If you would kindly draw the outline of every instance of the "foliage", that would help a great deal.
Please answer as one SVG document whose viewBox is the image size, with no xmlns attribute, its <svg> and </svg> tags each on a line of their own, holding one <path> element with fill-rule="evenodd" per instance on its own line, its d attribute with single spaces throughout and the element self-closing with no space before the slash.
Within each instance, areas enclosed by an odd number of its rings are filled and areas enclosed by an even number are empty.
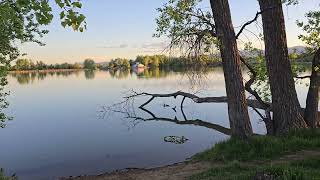
<svg viewBox="0 0 320 180">
<path fill-rule="evenodd" d="M 71 64 L 67 63 L 57 64 L 45 64 L 45 63 L 41 61 L 37 61 L 35 64 L 32 60 L 28 59 L 18 59 L 16 62 L 16 64 L 10 68 L 10 70 L 15 71 L 34 70 L 41 70 L 60 69 L 82 69 L 82 65 L 78 63 Z"/>
<path fill-rule="evenodd" d="M 195 61 L 190 57 L 170 57 L 163 55 L 151 55 L 153 56 L 145 55 L 147 56 L 138 55 L 135 60 L 131 60 L 118 58 L 110 61 L 108 65 L 108 69 L 116 70 L 121 69 L 130 69 L 130 67 L 134 67 L 137 64 L 143 64 L 145 67 L 153 69 L 159 68 L 162 69 L 167 69 L 169 68 L 174 69 L 186 67 L 198 67 L 211 66 L 215 66 L 220 64 L 221 60 L 218 56 L 210 55 L 200 55 L 197 59 L 197 61 Z"/>
<path fill-rule="evenodd" d="M 303 34 L 299 35 L 299 39 L 300 39 L 308 45 L 311 49 L 315 50 L 320 47 L 320 11 L 311 11 L 306 14 L 307 22 L 305 23 L 306 22 L 297 21 L 297 25 L 302 28 L 305 32 L 307 34 Z"/>
<path fill-rule="evenodd" d="M 42 25 L 48 25 L 52 21 L 53 17 L 52 7 L 50 5 L 48 0 L 1 0 L 0 5 L 0 63 L 4 65 L 9 65 L 11 61 L 17 58 L 20 54 L 16 43 L 34 42 L 43 45 L 37 38 L 41 37 L 49 32 L 41 28 Z M 75 30 L 83 31 L 85 28 L 85 16 L 77 12 L 81 8 L 81 4 L 79 0 L 56 0 L 56 2 L 62 10 L 60 17 L 62 21 L 62 25 L 67 26 L 71 26 Z"/>
<path fill-rule="evenodd" d="M 112 69 L 130 69 L 130 68 L 132 64 L 130 64 L 129 60 L 124 58 L 117 58 L 112 60 L 111 60 L 108 65 L 109 68 Z"/>
<path fill-rule="evenodd" d="M 8 83 L 6 76 L 7 76 L 7 70 L 5 66 L 1 66 L 0 69 L 0 127 L 3 128 L 5 127 L 5 122 L 9 120 L 12 120 L 12 117 L 8 116 L 7 115 L 5 112 L 3 112 L 7 107 L 8 109 L 9 104 L 7 100 L 7 97 L 9 94 L 10 93 L 5 90 L 5 87 Z"/>
<path fill-rule="evenodd" d="M 239 160 L 244 161 L 264 159 L 268 159 L 278 157 L 286 153 L 291 152 L 295 152 L 304 149 L 311 149 L 320 147 L 320 140 L 319 138 L 320 132 L 319 128 L 314 130 L 304 130 L 292 132 L 285 136 L 280 137 L 264 136 L 255 136 L 250 138 L 246 141 L 234 138 L 227 140 L 227 141 L 216 144 L 213 148 L 201 153 L 194 156 L 194 159 L 203 160 Z"/>
<path fill-rule="evenodd" d="M 246 60 L 253 68 L 257 75 L 254 83 L 253 84 L 253 88 L 260 96 L 264 101 L 271 102 L 271 94 L 269 80 L 267 70 L 266 62 L 264 54 L 261 50 L 254 47 L 253 46 L 251 42 L 245 44 L 244 49 L 245 54 L 243 56 Z M 298 62 L 310 62 L 309 58 L 311 53 L 310 52 L 306 52 L 302 54 L 298 54 L 298 52 L 294 50 L 292 54 L 288 55 L 295 58 L 292 58 L 291 68 L 293 73 L 293 76 L 296 77 L 303 72 L 305 72 L 307 66 Z M 251 76 L 254 75 L 249 71 L 248 73 L 250 77 Z M 296 83 L 300 82 L 297 78 Z"/>
<path fill-rule="evenodd" d="M 311 11 L 307 13 L 306 14 L 307 22 L 297 21 L 297 25 L 301 28 L 302 28 L 305 33 L 306 34 L 303 34 L 299 35 L 299 39 L 303 41 L 304 43 L 308 45 L 308 46 L 307 50 L 309 54 L 311 54 L 318 50 L 320 47 L 320 11 Z M 314 64 L 315 66 L 315 70 L 318 71 L 320 67 L 316 64 Z M 311 58 L 309 59 L 314 59 L 312 58 Z"/>
<path fill-rule="evenodd" d="M 249 42 L 245 44 L 244 49 L 245 54 L 243 55 L 242 55 L 246 60 L 253 68 L 256 73 L 256 78 L 253 84 L 253 88 L 260 96 L 264 101 L 268 101 L 270 102 L 271 93 L 270 89 L 269 80 L 267 74 L 267 69 L 264 54 L 260 49 L 253 47 L 252 43 L 250 42 Z M 253 76 L 252 72 L 248 71 L 249 76 L 251 77 Z"/>
<path fill-rule="evenodd" d="M 85 16 L 75 10 L 80 9 L 82 8 L 82 4 L 80 0 L 55 0 L 55 1 L 62 10 L 60 13 L 61 24 L 63 27 L 70 26 L 75 30 L 80 30 L 78 31 L 83 32 L 86 27 Z"/>
<path fill-rule="evenodd" d="M 289 53 L 289 58 L 290 60 L 294 60 L 298 59 L 300 55 L 298 54 L 297 49 L 293 49 L 293 52 L 291 53 Z"/>
<path fill-rule="evenodd" d="M 92 70 L 96 69 L 96 65 L 94 61 L 95 60 L 90 59 L 86 59 L 83 64 L 85 70 L 86 69 Z"/>
<path fill-rule="evenodd" d="M 177 48 L 187 53 L 187 56 L 192 56 L 197 57 L 202 54 L 211 52 L 212 48 L 217 42 L 216 38 L 214 38 L 215 31 L 213 19 L 211 11 L 203 11 L 200 6 L 202 0 L 169 0 L 163 7 L 157 9 L 160 14 L 156 21 L 157 25 L 156 32 L 153 36 L 158 37 L 165 36 L 171 40 L 171 49 L 175 50 Z"/>
</svg>

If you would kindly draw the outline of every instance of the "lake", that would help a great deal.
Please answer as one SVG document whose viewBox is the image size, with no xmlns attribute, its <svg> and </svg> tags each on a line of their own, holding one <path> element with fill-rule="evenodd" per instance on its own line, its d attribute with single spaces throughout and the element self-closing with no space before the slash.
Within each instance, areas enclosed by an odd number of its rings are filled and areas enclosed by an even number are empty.
<svg viewBox="0 0 320 180">
<path fill-rule="evenodd" d="M 179 107 L 182 98 L 175 99 L 171 98 L 156 99 L 145 107 L 156 116 L 161 118 L 157 120 L 142 120 L 151 118 L 149 113 L 136 107 L 145 102 L 147 97 L 137 98 L 132 107 L 128 106 L 114 110 L 125 111 L 121 113 L 102 110 L 122 100 L 131 88 L 137 92 L 168 93 L 180 90 L 195 93 L 200 96 L 225 96 L 223 73 L 220 68 L 215 68 L 203 74 L 155 70 L 140 73 L 124 72 L 90 71 L 9 74 L 8 79 L 9 83 L 6 88 L 12 94 L 7 98 L 11 105 L 4 111 L 15 119 L 6 123 L 6 128 L 0 129 L 1 142 L 0 157 L 0 165 L 8 175 L 16 173 L 20 180 L 53 179 L 64 176 L 74 176 L 92 174 L 98 174 L 126 168 L 148 168 L 166 165 L 183 161 L 195 154 L 209 148 L 218 142 L 225 140 L 230 137 L 216 130 L 214 124 L 224 127 L 229 127 L 226 104 L 196 104 L 187 99 L 183 111 L 189 123 L 179 123 L 184 117 Z M 252 109 L 249 109 L 253 128 L 255 133 L 264 134 L 266 131 L 264 125 Z M 302 106 L 304 106 L 307 89 L 304 83 L 297 85 L 297 89 Z M 172 119 L 170 122 L 161 119 Z M 130 118 L 126 113 L 130 111 Z"/>
</svg>

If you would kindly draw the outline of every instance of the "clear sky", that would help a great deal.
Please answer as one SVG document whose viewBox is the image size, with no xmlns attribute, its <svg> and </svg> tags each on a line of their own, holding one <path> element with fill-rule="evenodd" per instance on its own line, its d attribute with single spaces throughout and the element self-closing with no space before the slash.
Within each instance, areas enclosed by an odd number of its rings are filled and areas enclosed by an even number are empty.
<svg viewBox="0 0 320 180">
<path fill-rule="evenodd" d="M 98 62 L 107 61 L 113 58 L 120 57 L 133 58 L 141 54 L 154 54 L 161 53 L 166 43 L 165 39 L 157 39 L 152 37 L 156 26 L 155 19 L 158 15 L 156 8 L 160 7 L 168 0 L 83 0 L 83 7 L 81 11 L 85 14 L 88 28 L 84 33 L 74 32 L 70 29 L 65 29 L 61 27 L 56 6 L 54 6 L 55 16 L 53 23 L 46 28 L 50 31 L 42 40 L 47 46 L 40 47 L 34 44 L 25 44 L 21 46 L 22 52 L 28 53 L 26 57 L 36 60 L 41 60 L 47 63 L 66 62 L 81 62 L 86 58 L 92 58 Z M 296 36 L 302 32 L 296 26 L 295 21 L 302 18 L 306 11 L 319 8 L 319 0 L 301 0 L 301 5 L 286 7 L 284 9 L 289 46 L 303 45 Z M 236 27 L 253 18 L 255 14 L 259 9 L 257 0 L 229 0 L 232 13 L 234 26 Z M 251 41 L 255 41 L 255 39 L 248 30 L 245 35 L 240 38 L 244 41 L 247 41 L 248 37 Z M 249 26 L 250 31 L 258 32 L 260 24 Z M 208 0 L 204 0 L 203 7 L 209 9 Z"/>
</svg>

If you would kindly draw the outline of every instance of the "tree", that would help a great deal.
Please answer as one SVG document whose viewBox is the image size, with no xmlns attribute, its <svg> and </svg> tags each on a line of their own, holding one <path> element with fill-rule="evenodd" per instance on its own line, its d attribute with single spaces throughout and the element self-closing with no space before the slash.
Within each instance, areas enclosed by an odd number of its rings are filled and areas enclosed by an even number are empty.
<svg viewBox="0 0 320 180">
<path fill-rule="evenodd" d="M 320 83 L 320 40 L 320 11 L 311 11 L 306 14 L 307 20 L 308 20 L 306 24 L 302 22 L 298 22 L 298 26 L 303 28 L 302 29 L 307 33 L 298 37 L 309 46 L 310 52 L 315 54 L 313 58 L 312 65 L 312 70 L 310 78 L 310 82 L 309 89 L 306 102 L 306 106 L 304 114 L 304 118 L 310 128 L 315 128 L 320 125 L 320 120 L 318 116 L 319 97 Z"/>
<path fill-rule="evenodd" d="M 80 63 L 74 63 L 73 65 L 73 69 L 81 69 L 82 67 Z"/>
<path fill-rule="evenodd" d="M 16 62 L 16 64 L 15 69 L 18 70 L 30 70 L 31 60 L 25 59 L 18 59 Z"/>
<path fill-rule="evenodd" d="M 226 85 L 226 89 L 228 100 L 228 111 L 230 124 L 232 131 L 232 135 L 236 137 L 245 138 L 253 134 L 248 113 L 247 103 L 245 97 L 243 81 L 240 65 L 240 57 L 236 41 L 236 36 L 233 28 L 228 1 L 226 0 L 210 0 L 212 11 L 205 12 L 196 6 L 202 0 L 170 0 L 163 8 L 159 8 L 160 15 L 157 21 L 157 31 L 156 38 L 165 35 L 171 39 L 171 47 L 177 47 L 186 50 L 188 57 L 197 57 L 210 51 L 213 45 L 217 45 L 220 49 L 223 65 Z M 214 19 L 215 23 L 212 20 Z"/>
<path fill-rule="evenodd" d="M 289 54 L 289 58 L 290 60 L 294 60 L 298 59 L 299 55 L 297 52 L 297 50 L 298 49 L 294 48 L 292 53 Z"/>
<path fill-rule="evenodd" d="M 40 70 L 42 70 L 47 69 L 47 65 L 43 62 L 42 61 L 38 61 L 37 60 L 35 69 Z"/>
<path fill-rule="evenodd" d="M 122 66 L 123 67 L 126 69 L 130 69 L 130 65 L 131 67 L 129 60 L 127 59 L 123 59 Z"/>
<path fill-rule="evenodd" d="M 96 68 L 96 64 L 95 64 L 94 60 L 90 59 L 86 59 L 83 64 L 84 64 L 84 69 L 94 70 Z"/>
<path fill-rule="evenodd" d="M 15 44 L 18 42 L 22 43 L 29 42 L 34 42 L 43 45 L 36 37 L 42 37 L 49 32 L 41 28 L 43 24 L 44 25 L 48 25 L 53 19 L 53 14 L 52 9 L 48 0 L 1 0 L 0 5 L 0 63 L 7 65 L 9 65 L 11 61 L 16 59 L 20 53 L 18 48 Z M 86 27 L 85 16 L 76 11 L 83 6 L 79 0 L 55 0 L 56 3 L 61 9 L 60 15 L 61 23 L 64 27 L 71 26 L 74 30 L 78 31 L 78 30 L 82 32 Z"/>
<path fill-rule="evenodd" d="M 216 33 L 220 43 L 221 43 L 219 47 L 221 54 L 227 93 L 228 101 L 228 109 L 231 129 L 233 134 L 239 137 L 247 137 L 252 135 L 252 128 L 250 122 L 244 87 L 242 74 L 240 66 L 241 64 L 239 51 L 237 46 L 236 37 L 233 26 L 231 18 L 231 14 L 228 1 L 226 0 L 210 0 L 211 6 L 213 12 L 213 16 L 216 24 Z"/>
<path fill-rule="evenodd" d="M 286 134 L 289 130 L 303 128 L 307 127 L 305 122 L 301 113 L 301 108 L 298 100 L 294 81 L 288 54 L 287 41 L 286 36 L 285 25 L 281 0 L 259 0 L 260 8 L 262 17 L 265 47 L 265 54 L 272 98 L 273 123 L 274 127 L 274 132 L 277 134 Z"/>
</svg>

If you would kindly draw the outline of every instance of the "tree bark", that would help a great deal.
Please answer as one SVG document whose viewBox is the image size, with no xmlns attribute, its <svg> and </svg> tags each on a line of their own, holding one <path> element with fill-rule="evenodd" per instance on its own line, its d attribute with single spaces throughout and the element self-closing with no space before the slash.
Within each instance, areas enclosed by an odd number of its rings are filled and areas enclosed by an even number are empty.
<svg viewBox="0 0 320 180">
<path fill-rule="evenodd" d="M 268 73 L 272 97 L 272 105 L 274 128 L 274 132 L 279 135 L 288 133 L 289 130 L 294 129 L 306 128 L 307 126 L 301 113 L 300 106 L 297 96 L 296 90 L 288 54 L 285 24 L 281 0 L 259 0 L 260 8 L 262 13 L 262 17 L 265 46 L 265 53 Z"/>
<path fill-rule="evenodd" d="M 310 84 L 306 102 L 306 108 L 304 113 L 304 117 L 309 127 L 313 128 L 317 128 L 320 124 L 320 122 L 318 114 L 319 92 L 320 82 L 320 75 L 319 71 L 320 65 L 320 48 L 319 48 L 316 53 L 313 59 L 312 66 L 312 72 L 310 80 Z"/>
<path fill-rule="evenodd" d="M 233 26 L 231 16 L 228 0 L 210 0 L 210 2 L 216 27 L 216 33 L 218 38 L 220 42 L 220 48 L 221 56 L 223 63 L 224 75 L 225 79 L 228 108 L 228 112 L 230 125 L 232 133 L 232 136 L 236 137 L 245 138 L 253 134 L 249 116 L 248 111 L 247 102 L 246 100 L 242 74 L 240 66 L 241 62 L 236 40 L 236 37 Z"/>
</svg>

